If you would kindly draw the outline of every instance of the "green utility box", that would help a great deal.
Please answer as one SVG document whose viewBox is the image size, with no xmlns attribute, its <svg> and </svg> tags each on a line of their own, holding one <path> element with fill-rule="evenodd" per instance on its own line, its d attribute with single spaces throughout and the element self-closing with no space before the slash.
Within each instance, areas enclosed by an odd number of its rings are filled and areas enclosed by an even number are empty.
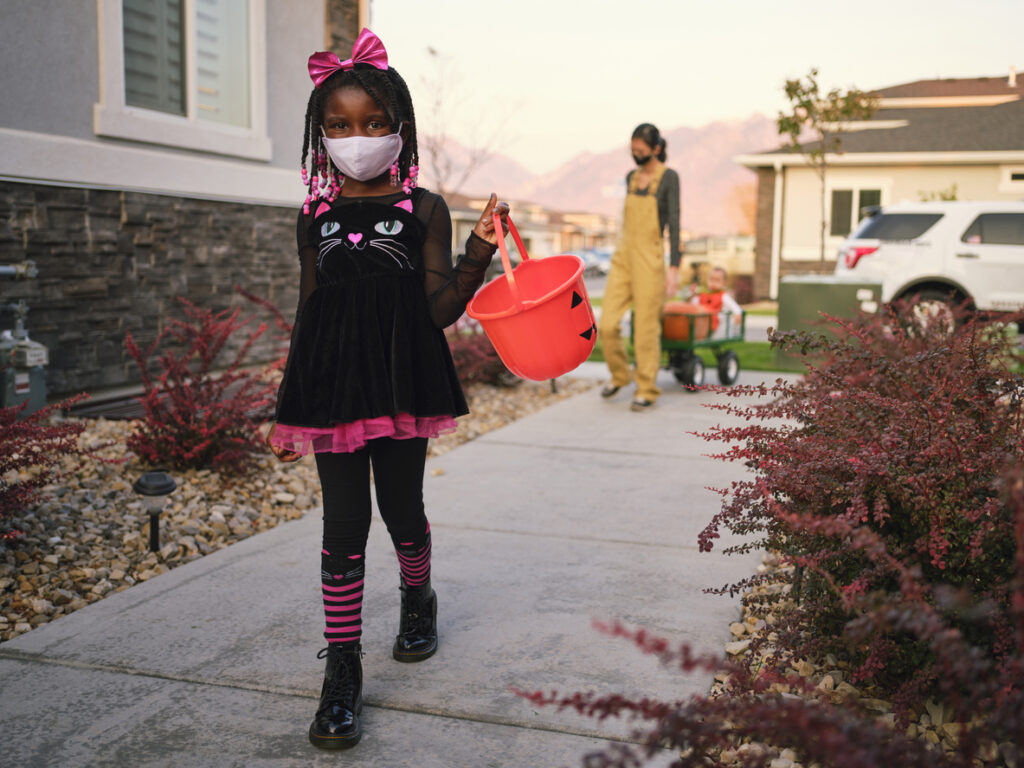
<svg viewBox="0 0 1024 768">
<path fill-rule="evenodd" d="M 790 331 L 827 332 L 833 327 L 824 320 L 820 313 L 826 313 L 834 317 L 853 319 L 860 313 L 873 313 L 879 311 L 881 304 L 881 284 L 840 279 L 834 276 L 809 274 L 784 277 L 780 282 L 778 298 L 778 331 Z M 780 371 L 806 371 L 805 358 L 799 354 L 776 348 L 776 363 Z"/>
</svg>

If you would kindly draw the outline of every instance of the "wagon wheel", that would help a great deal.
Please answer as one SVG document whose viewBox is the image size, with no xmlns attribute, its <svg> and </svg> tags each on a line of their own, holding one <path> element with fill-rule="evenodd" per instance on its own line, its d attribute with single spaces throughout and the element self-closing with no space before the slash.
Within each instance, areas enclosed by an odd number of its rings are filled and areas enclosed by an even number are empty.
<svg viewBox="0 0 1024 768">
<path fill-rule="evenodd" d="M 703 385 L 704 379 L 705 367 L 702 359 L 697 354 L 681 354 L 677 357 L 670 360 L 672 371 L 677 381 L 685 387 L 699 387 Z"/>
<path fill-rule="evenodd" d="M 729 387 L 736 382 L 740 369 L 738 357 L 734 351 L 728 350 L 717 357 L 717 370 L 719 383 Z"/>
<path fill-rule="evenodd" d="M 688 361 L 692 358 L 693 354 L 687 351 L 674 350 L 669 352 L 669 368 L 678 382 L 684 385 L 688 384 L 687 367 Z"/>
</svg>

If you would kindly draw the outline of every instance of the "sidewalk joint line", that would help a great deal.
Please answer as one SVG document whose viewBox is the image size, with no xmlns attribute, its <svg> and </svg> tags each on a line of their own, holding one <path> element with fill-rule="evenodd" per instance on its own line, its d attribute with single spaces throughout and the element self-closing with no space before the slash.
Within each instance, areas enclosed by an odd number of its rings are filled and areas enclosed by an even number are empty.
<svg viewBox="0 0 1024 768">
<path fill-rule="evenodd" d="M 302 691 L 298 689 L 256 685 L 237 682 L 227 683 L 182 675 L 177 675 L 114 665 L 48 657 L 19 650 L 0 647 L 0 659 L 62 667 L 83 671 L 93 671 L 142 677 L 172 682 L 292 697 L 311 701 L 317 698 L 314 692 Z M 620 743 L 643 744 L 642 740 L 625 737 L 617 737 L 573 727 L 542 724 L 532 724 L 482 715 L 447 713 L 440 711 L 388 703 L 375 703 L 364 699 L 364 707 L 460 721 L 580 737 Z"/>
<path fill-rule="evenodd" d="M 522 448 L 527 449 L 544 449 L 568 452 L 588 453 L 629 456 L 662 458 L 671 460 L 701 458 L 683 454 L 675 455 L 662 452 L 638 451 L 631 451 L 619 449 L 537 443 L 523 443 L 515 441 L 493 439 L 489 440 L 480 440 L 480 445 L 490 445 Z M 438 459 L 443 457 L 432 457 Z"/>
<path fill-rule="evenodd" d="M 671 550 L 676 551 L 699 551 L 699 545 L 676 545 L 653 542 L 645 542 L 622 539 L 613 539 L 582 535 L 562 535 L 529 531 L 523 531 L 467 525 L 460 525 L 431 521 L 431 527 L 435 528 L 505 534 L 553 540 L 582 541 L 597 543 L 616 544 L 622 544 Z"/>
</svg>

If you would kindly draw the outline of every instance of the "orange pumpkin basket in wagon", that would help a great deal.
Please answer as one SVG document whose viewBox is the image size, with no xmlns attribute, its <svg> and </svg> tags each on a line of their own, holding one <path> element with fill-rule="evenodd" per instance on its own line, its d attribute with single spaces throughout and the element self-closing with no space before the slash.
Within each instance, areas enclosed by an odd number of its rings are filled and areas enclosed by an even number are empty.
<svg viewBox="0 0 1024 768">
<path fill-rule="evenodd" d="M 712 317 L 703 307 L 686 302 L 674 301 L 665 303 L 663 310 L 662 329 L 662 338 L 677 341 L 696 341 L 708 338 L 711 333 Z"/>
<path fill-rule="evenodd" d="M 523 378 L 538 381 L 555 378 L 571 371 L 587 359 L 595 346 L 597 329 L 583 279 L 584 263 L 578 256 L 566 254 L 530 259 L 517 230 L 509 217 L 508 228 L 524 261 L 512 269 L 504 239 L 499 234 L 498 245 L 504 273 L 484 286 L 468 304 L 467 314 L 479 322 L 506 366 L 513 373 Z M 500 216 L 494 215 L 495 232 L 502 233 Z"/>
</svg>

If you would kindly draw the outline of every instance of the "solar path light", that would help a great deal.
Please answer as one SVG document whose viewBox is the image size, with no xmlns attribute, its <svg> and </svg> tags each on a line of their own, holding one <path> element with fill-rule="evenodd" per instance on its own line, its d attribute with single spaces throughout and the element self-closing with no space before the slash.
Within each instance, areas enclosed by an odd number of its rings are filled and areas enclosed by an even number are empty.
<svg viewBox="0 0 1024 768">
<path fill-rule="evenodd" d="M 160 548 L 159 539 L 159 516 L 165 505 L 168 495 L 176 489 L 176 483 L 172 477 L 163 471 L 151 471 L 143 474 L 133 485 L 133 490 L 143 496 L 144 505 L 149 514 L 150 522 L 149 532 L 150 536 L 150 551 L 158 552 Z"/>
</svg>

